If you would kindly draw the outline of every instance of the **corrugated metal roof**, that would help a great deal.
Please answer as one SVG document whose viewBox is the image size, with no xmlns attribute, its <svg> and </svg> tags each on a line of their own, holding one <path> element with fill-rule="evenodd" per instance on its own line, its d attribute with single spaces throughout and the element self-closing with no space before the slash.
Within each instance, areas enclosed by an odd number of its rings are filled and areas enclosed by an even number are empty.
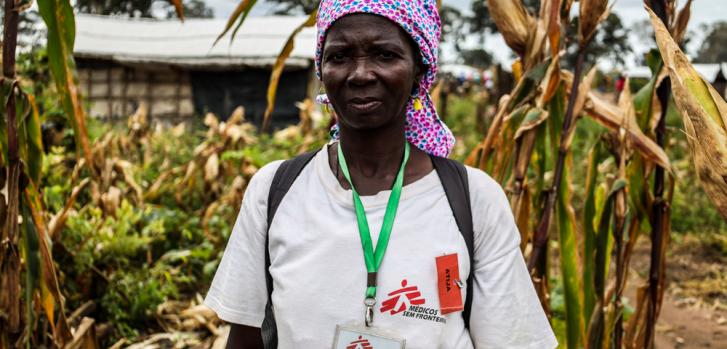
<svg viewBox="0 0 727 349">
<path fill-rule="evenodd" d="M 102 58 L 131 63 L 155 62 L 189 66 L 217 66 L 240 65 L 267 66 L 271 65 L 282 49 L 288 37 L 296 27 L 305 21 L 305 17 L 285 16 L 248 17 L 238 32 L 234 41 L 230 43 L 229 34 L 222 38 L 213 48 L 214 41 L 224 28 L 227 19 L 188 19 L 183 23 L 178 20 L 133 19 L 85 14 L 76 14 L 76 35 L 74 54 L 78 57 Z M 314 58 L 316 34 L 315 28 L 305 28 L 297 37 L 294 49 L 287 65 L 307 66 L 310 60 Z"/>
</svg>

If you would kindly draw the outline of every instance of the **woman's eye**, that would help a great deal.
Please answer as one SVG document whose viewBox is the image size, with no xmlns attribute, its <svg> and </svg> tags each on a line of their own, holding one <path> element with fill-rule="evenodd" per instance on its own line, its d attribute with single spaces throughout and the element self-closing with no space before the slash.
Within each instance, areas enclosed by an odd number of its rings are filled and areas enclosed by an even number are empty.
<svg viewBox="0 0 727 349">
<path fill-rule="evenodd" d="M 330 61 L 339 62 L 345 59 L 345 55 L 342 53 L 334 53 L 328 56 Z"/>
<path fill-rule="evenodd" d="M 395 54 L 393 52 L 389 51 L 383 51 L 379 53 L 379 57 L 383 59 L 391 59 L 395 58 Z"/>
</svg>

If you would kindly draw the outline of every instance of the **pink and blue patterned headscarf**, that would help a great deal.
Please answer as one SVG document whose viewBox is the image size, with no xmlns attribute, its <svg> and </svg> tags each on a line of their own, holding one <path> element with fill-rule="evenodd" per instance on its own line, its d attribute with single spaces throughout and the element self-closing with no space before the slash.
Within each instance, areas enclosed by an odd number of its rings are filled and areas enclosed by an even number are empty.
<svg viewBox="0 0 727 349">
<path fill-rule="evenodd" d="M 414 40 L 418 44 L 423 62 L 428 68 L 419 85 L 415 90 L 406 107 L 406 115 L 405 134 L 408 141 L 427 153 L 436 156 L 447 157 L 454 145 L 455 140 L 453 134 L 438 116 L 428 91 L 434 82 L 437 70 L 437 59 L 440 34 L 441 22 L 435 0 L 321 0 L 317 21 L 318 37 L 315 62 L 317 75 L 320 79 L 322 53 L 327 31 L 335 21 L 346 15 L 357 13 L 365 13 L 378 15 L 386 18 L 396 23 L 404 29 Z M 324 104 L 331 104 L 326 95 L 319 95 L 317 101 Z M 417 97 L 421 102 L 421 107 L 418 111 L 414 104 Z M 338 139 L 338 128 L 334 125 L 333 137 Z"/>
</svg>

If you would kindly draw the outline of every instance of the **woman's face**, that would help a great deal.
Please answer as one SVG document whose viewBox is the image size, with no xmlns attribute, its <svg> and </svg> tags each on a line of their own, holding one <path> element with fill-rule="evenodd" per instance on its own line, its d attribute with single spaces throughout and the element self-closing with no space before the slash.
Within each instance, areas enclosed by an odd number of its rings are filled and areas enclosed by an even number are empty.
<svg viewBox="0 0 727 349">
<path fill-rule="evenodd" d="M 409 37 L 397 24 L 383 17 L 366 14 L 356 14 L 343 17 L 335 22 L 328 31 L 322 56 L 321 77 L 327 94 L 337 114 L 339 123 L 348 128 L 360 130 L 373 130 L 397 122 L 403 123 L 405 107 L 422 70 L 418 62 L 418 56 Z"/>
</svg>

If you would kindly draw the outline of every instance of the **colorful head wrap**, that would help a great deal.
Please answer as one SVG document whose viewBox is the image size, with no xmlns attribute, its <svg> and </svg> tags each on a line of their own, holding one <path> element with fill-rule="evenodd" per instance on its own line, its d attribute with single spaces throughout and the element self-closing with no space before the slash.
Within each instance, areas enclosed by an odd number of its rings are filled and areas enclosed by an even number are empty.
<svg viewBox="0 0 727 349">
<path fill-rule="evenodd" d="M 441 22 L 435 0 L 321 0 L 317 21 L 318 37 L 315 63 L 317 76 L 320 80 L 322 51 L 327 32 L 333 23 L 343 16 L 356 13 L 365 13 L 378 15 L 386 18 L 398 24 L 412 37 L 419 47 L 423 63 L 427 66 L 427 71 L 410 99 L 406 108 L 406 116 L 405 135 L 409 142 L 429 154 L 444 157 L 448 156 L 455 142 L 454 136 L 437 114 L 434 105 L 428 92 L 434 82 L 437 70 L 437 59 L 440 34 Z M 327 95 L 321 95 L 316 99 L 319 103 L 330 104 Z M 333 126 L 333 138 L 338 138 L 337 126 Z M 421 105 L 415 106 L 417 98 L 421 101 Z"/>
</svg>

